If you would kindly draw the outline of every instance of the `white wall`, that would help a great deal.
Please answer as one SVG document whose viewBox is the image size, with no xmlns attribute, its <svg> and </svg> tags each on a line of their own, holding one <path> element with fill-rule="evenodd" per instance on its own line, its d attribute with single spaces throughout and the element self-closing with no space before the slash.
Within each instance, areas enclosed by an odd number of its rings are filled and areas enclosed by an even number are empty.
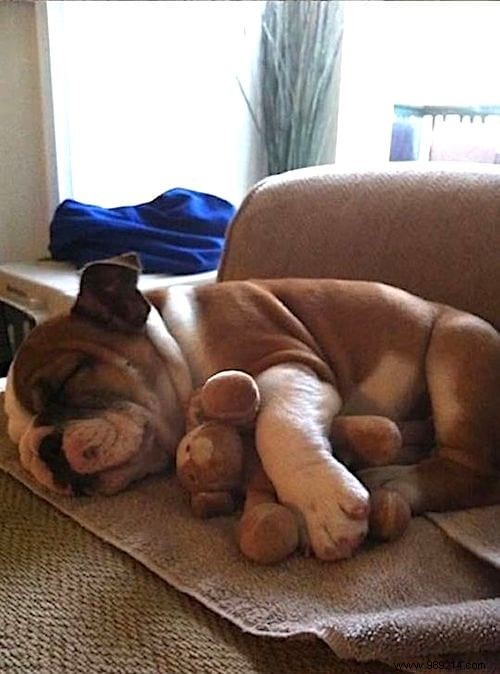
<svg viewBox="0 0 500 674">
<path fill-rule="evenodd" d="M 423 105 L 429 101 L 435 105 L 475 105 L 500 104 L 500 88 L 498 74 L 500 70 L 500 2 L 469 1 L 447 2 L 394 2 L 389 18 L 395 24 L 392 33 L 391 85 L 393 98 L 412 104 Z"/>
<path fill-rule="evenodd" d="M 47 225 L 51 207 L 49 202 L 48 185 L 49 181 L 45 142 L 37 40 L 36 16 L 37 10 L 34 4 L 21 2 L 0 3 L 0 262 L 34 258 L 46 254 L 48 235 Z"/>
<path fill-rule="evenodd" d="M 148 200 L 173 187 L 180 186 L 214 193 L 238 204 L 248 188 L 262 173 L 256 136 L 237 83 L 238 75 L 248 87 L 255 52 L 256 32 L 261 9 L 261 2 L 75 2 L 48 2 L 53 71 L 61 198 L 71 196 L 81 201 L 111 206 L 137 203 Z"/>
</svg>

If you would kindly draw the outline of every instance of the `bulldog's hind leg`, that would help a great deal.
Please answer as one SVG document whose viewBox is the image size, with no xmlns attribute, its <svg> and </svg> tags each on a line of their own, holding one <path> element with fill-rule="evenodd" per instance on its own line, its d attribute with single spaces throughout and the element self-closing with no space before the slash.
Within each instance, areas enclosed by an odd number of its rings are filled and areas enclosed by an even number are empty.
<svg viewBox="0 0 500 674">
<path fill-rule="evenodd" d="M 285 364 L 269 368 L 257 378 L 262 400 L 256 428 L 256 444 L 263 466 L 277 493 L 280 502 L 296 510 L 304 517 L 311 547 L 318 558 L 332 560 L 349 557 L 361 543 L 367 533 L 369 504 L 367 491 L 353 475 L 338 461 L 332 457 L 328 434 L 333 416 L 340 410 L 341 400 L 333 386 L 319 380 L 313 371 L 303 365 Z"/>
<path fill-rule="evenodd" d="M 435 326 L 427 358 L 427 378 L 432 405 L 436 436 L 436 448 L 432 457 L 414 466 L 392 466 L 361 471 L 360 478 L 371 489 L 382 487 L 397 491 L 407 498 L 413 513 L 449 510 L 500 503 L 500 336 L 492 327 L 479 318 L 450 309 L 440 318 Z"/>
</svg>

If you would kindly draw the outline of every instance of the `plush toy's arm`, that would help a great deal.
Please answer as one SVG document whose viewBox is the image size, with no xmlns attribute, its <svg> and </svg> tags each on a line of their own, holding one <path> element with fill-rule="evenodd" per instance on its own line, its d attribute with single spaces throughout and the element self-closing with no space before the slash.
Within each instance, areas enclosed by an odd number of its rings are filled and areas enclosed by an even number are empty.
<svg viewBox="0 0 500 674">
<path fill-rule="evenodd" d="M 433 426 L 431 420 L 395 422 L 386 417 L 373 415 L 361 416 L 338 416 L 333 419 L 330 437 L 334 454 L 348 466 L 354 470 L 367 467 L 393 464 L 414 463 L 422 459 L 433 445 Z"/>
<path fill-rule="evenodd" d="M 284 560 L 296 550 L 299 544 L 299 524 L 297 516 L 289 508 L 277 503 L 275 489 L 265 473 L 255 450 L 250 450 L 245 504 L 243 514 L 238 526 L 237 533 L 240 549 L 245 556 L 253 561 L 263 564 L 272 564 Z"/>
</svg>

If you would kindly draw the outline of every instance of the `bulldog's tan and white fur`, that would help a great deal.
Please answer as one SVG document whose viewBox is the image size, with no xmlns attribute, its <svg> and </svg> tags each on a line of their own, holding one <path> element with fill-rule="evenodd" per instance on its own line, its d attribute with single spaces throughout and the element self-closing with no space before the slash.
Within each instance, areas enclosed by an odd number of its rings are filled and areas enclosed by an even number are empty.
<svg viewBox="0 0 500 674">
<path fill-rule="evenodd" d="M 377 283 L 333 280 L 295 279 L 220 283 L 194 287 L 177 286 L 143 296 L 136 290 L 137 269 L 132 255 L 88 266 L 83 273 L 80 294 L 70 314 L 51 319 L 33 330 L 17 354 L 9 378 L 6 400 L 10 436 L 19 444 L 22 464 L 47 488 L 65 493 L 113 493 L 147 474 L 160 471 L 167 465 L 183 432 L 183 410 L 191 392 L 215 372 L 225 369 L 244 369 L 257 379 L 263 401 L 256 428 L 256 445 L 264 467 L 281 500 L 304 516 L 311 547 L 319 559 L 332 560 L 350 556 L 366 536 L 369 507 L 368 489 L 386 486 L 403 494 L 414 512 L 451 509 L 500 502 L 500 336 L 495 329 L 479 318 L 445 306 L 430 303 L 401 290 Z M 357 477 L 333 457 L 327 437 L 332 418 L 339 413 L 352 415 L 379 414 L 400 421 L 434 417 L 436 447 L 432 454 L 417 464 L 368 469 Z"/>
</svg>

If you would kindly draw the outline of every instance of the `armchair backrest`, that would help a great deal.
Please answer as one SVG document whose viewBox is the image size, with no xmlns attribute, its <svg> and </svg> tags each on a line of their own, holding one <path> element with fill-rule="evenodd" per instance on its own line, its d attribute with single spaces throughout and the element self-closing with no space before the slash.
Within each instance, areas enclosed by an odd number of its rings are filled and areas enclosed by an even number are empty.
<svg viewBox="0 0 500 674">
<path fill-rule="evenodd" d="M 232 223 L 218 275 L 218 280 L 288 277 L 330 277 L 381 281 L 404 288 L 425 298 L 450 304 L 480 315 L 500 328 L 500 167 L 477 165 L 405 164 L 387 164 L 383 169 L 355 172 L 328 166 L 296 170 L 263 180 L 250 191 Z"/>
</svg>

